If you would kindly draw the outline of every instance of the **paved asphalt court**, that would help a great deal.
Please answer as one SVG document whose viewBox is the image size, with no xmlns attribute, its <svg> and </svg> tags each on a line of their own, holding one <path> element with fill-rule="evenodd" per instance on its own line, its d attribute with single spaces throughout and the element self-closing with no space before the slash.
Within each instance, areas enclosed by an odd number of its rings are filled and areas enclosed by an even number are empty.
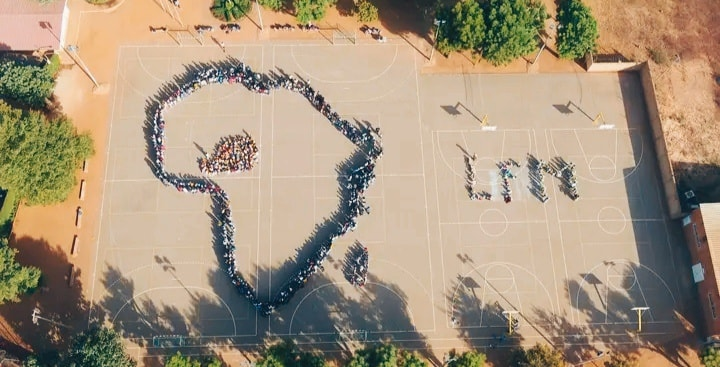
<svg viewBox="0 0 720 367">
<path fill-rule="evenodd" d="M 583 334 L 588 344 L 623 344 L 637 341 L 626 333 L 637 325 L 632 306 L 650 306 L 643 316 L 646 340 L 660 341 L 669 338 L 679 325 L 673 313 L 682 306 L 684 294 L 679 289 L 671 247 L 683 245 L 667 217 L 637 76 L 620 74 L 468 75 L 422 75 L 415 50 L 405 45 L 391 43 L 379 45 L 253 44 L 228 48 L 225 55 L 216 47 L 121 47 L 119 58 L 97 260 L 92 293 L 97 316 L 101 312 L 127 337 L 150 346 L 152 338 L 182 334 L 200 345 L 220 340 L 237 345 L 258 343 L 265 335 L 293 335 L 300 341 L 333 350 L 341 342 L 391 338 L 442 349 L 465 345 L 487 347 L 505 327 L 502 310 L 519 310 L 521 343 L 531 344 L 543 338 L 557 342 L 570 342 Z M 218 61 L 230 56 L 243 61 L 260 73 L 278 68 L 308 80 L 344 118 L 367 122 L 382 129 L 385 153 L 375 170 L 379 177 L 367 193 L 372 212 L 359 220 L 358 229 L 336 243 L 323 273 L 315 277 L 285 306 L 269 318 L 258 317 L 246 300 L 234 292 L 213 248 L 209 196 L 180 193 L 155 179 L 146 161 L 145 110 L 148 98 L 194 63 Z M 237 85 L 207 86 L 167 112 L 167 167 L 170 172 L 198 175 L 197 159 L 223 136 L 248 132 L 260 145 L 260 163 L 250 172 L 212 177 L 230 194 L 236 228 L 237 260 L 243 274 L 267 300 L 294 268 L 293 257 L 321 221 L 338 207 L 337 165 L 353 152 L 354 147 L 300 96 L 284 90 L 262 97 Z M 559 180 L 545 176 L 550 200 L 544 205 L 530 193 L 526 154 L 549 161 L 558 156 L 577 165 L 580 200 L 574 202 L 561 192 Z M 370 249 L 370 279 L 366 287 L 357 290 L 344 279 L 341 269 L 346 250 L 357 242 Z M 478 188 L 495 194 L 491 201 L 470 201 L 465 190 L 464 154 L 477 154 Z M 519 162 L 510 205 L 501 201 L 498 162 L 510 158 Z M 613 129 L 599 129 L 592 121 L 600 112 Z M 485 116 L 494 130 L 483 130 L 479 122 Z"/>
</svg>

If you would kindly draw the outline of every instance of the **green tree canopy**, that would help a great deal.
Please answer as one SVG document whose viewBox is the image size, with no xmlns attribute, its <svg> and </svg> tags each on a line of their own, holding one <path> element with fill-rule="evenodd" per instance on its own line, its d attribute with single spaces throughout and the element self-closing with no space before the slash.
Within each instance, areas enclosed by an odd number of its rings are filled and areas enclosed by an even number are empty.
<svg viewBox="0 0 720 367">
<path fill-rule="evenodd" d="M 449 363 L 449 367 L 481 367 L 485 366 L 486 359 L 486 355 L 473 350 L 464 352 L 460 355 L 455 356 L 455 360 Z"/>
<path fill-rule="evenodd" d="M 453 51 L 464 50 L 476 50 L 480 48 L 484 39 L 486 29 L 483 10 L 478 0 L 461 0 L 454 5 L 451 9 L 442 9 L 438 11 L 437 18 L 440 22 L 437 26 L 438 33 L 437 48 L 440 52 L 446 55 Z"/>
<path fill-rule="evenodd" d="M 483 57 L 495 65 L 501 65 L 509 63 L 517 58 L 530 53 L 538 47 L 538 30 L 542 28 L 547 15 L 545 6 L 540 2 L 535 2 L 531 0 L 488 0 L 485 9 L 485 19 L 486 31 L 483 44 Z"/>
<path fill-rule="evenodd" d="M 34 108 L 41 108 L 45 106 L 47 100 L 52 94 L 55 83 L 52 69 L 40 66 L 27 64 L 16 60 L 2 60 L 0 63 L 0 97 L 18 102 Z"/>
<path fill-rule="evenodd" d="M 242 18 L 249 10 L 251 6 L 250 0 L 214 0 L 211 10 L 213 16 L 223 21 L 233 21 Z"/>
<path fill-rule="evenodd" d="M 702 355 L 702 362 L 705 367 L 720 367 L 720 352 L 717 348 L 711 347 L 707 347 L 704 351 Z"/>
<path fill-rule="evenodd" d="M 356 11 L 359 22 L 372 22 L 378 19 L 379 15 L 377 7 L 370 2 L 366 0 L 359 0 L 356 5 L 357 11 Z"/>
<path fill-rule="evenodd" d="M 9 301 L 14 302 L 19 301 L 19 295 L 27 293 L 37 288 L 41 274 L 40 270 L 35 267 L 25 267 L 16 262 L 15 257 L 17 250 L 10 248 L 6 238 L 0 238 L 0 305 Z"/>
<path fill-rule="evenodd" d="M 77 135 L 74 127 L 68 119 L 63 117 L 50 121 L 38 111 L 25 111 L 11 107 L 0 101 L 0 186 L 12 190 L 29 205 L 46 205 L 64 201 L 76 183 L 75 173 L 83 160 L 91 156 L 94 152 L 92 140 L 88 134 Z"/>
<path fill-rule="evenodd" d="M 172 356 L 164 363 L 164 367 L 202 367 L 200 361 L 194 359 L 190 357 L 185 357 L 179 352 Z"/>
<path fill-rule="evenodd" d="M 569 59 L 576 59 L 584 56 L 587 52 L 591 52 L 595 50 L 597 40 L 599 36 L 596 19 L 592 16 L 591 10 L 580 0 L 562 0 L 558 7 L 558 19 L 560 24 L 558 28 L 558 53 L 562 58 Z"/>
<path fill-rule="evenodd" d="M 518 349 L 514 350 L 510 359 L 510 366 L 515 367 L 564 367 L 565 365 L 564 357 L 561 351 L 555 349 L 547 345 L 539 343 L 529 349 Z"/>
<path fill-rule="evenodd" d="M 288 339 L 280 342 L 271 346 L 265 350 L 257 364 L 260 367 L 324 367 L 327 365 L 325 360 L 320 356 L 307 352 L 300 352 L 293 341 Z"/>
<path fill-rule="evenodd" d="M 72 367 L 136 367 L 136 362 L 129 357 L 126 353 L 120 337 L 115 331 L 102 327 L 94 327 L 89 330 L 83 332 L 79 334 L 74 338 L 70 349 L 64 359 L 63 366 Z"/>
<path fill-rule="evenodd" d="M 400 363 L 399 361 L 398 366 L 403 367 L 427 367 L 428 363 L 424 360 L 415 352 L 403 351 L 401 354 Z"/>
<path fill-rule="evenodd" d="M 184 356 L 179 352 L 178 352 L 166 360 L 163 367 L 221 367 L 222 363 L 216 357 L 198 359 L 194 357 L 189 357 Z"/>
<path fill-rule="evenodd" d="M 258 0 L 259 4 L 264 7 L 268 8 L 274 11 L 278 12 L 282 10 L 284 6 L 284 4 L 283 0 Z"/>
<path fill-rule="evenodd" d="M 295 8 L 297 21 L 302 24 L 306 24 L 320 20 L 325 17 L 326 13 L 328 7 L 336 2 L 336 0 L 294 0 L 293 4 Z"/>
</svg>

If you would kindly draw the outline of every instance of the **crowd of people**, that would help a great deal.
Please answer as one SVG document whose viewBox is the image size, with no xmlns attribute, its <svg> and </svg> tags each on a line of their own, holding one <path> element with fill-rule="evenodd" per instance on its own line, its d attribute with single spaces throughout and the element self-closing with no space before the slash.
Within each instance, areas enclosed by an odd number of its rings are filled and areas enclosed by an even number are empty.
<svg viewBox="0 0 720 367">
<path fill-rule="evenodd" d="M 503 161 L 498 164 L 502 181 L 502 195 L 505 203 L 510 203 L 512 200 L 512 190 L 510 182 L 511 179 L 515 179 L 516 177 L 511 170 L 511 166 L 519 166 L 515 160 L 511 160 L 509 161 Z"/>
<path fill-rule="evenodd" d="M 228 24 L 224 24 L 220 25 L 220 29 L 226 33 L 227 34 L 233 32 L 237 32 L 241 30 L 241 26 L 239 24 L 235 23 L 226 23 Z"/>
<path fill-rule="evenodd" d="M 369 35 L 374 39 L 379 42 L 383 43 L 387 41 L 386 37 L 385 37 L 381 34 L 381 30 L 375 27 L 371 27 L 366 25 L 362 25 L 360 29 L 362 33 Z"/>
<path fill-rule="evenodd" d="M 353 285 L 357 287 L 363 287 L 366 283 L 368 278 L 369 260 L 369 253 L 367 247 L 363 246 L 358 243 L 355 247 L 349 250 L 345 260 L 344 273 L 347 280 Z"/>
<path fill-rule="evenodd" d="M 548 202 L 549 198 L 547 195 L 546 188 L 544 181 L 544 173 L 548 172 L 552 169 L 544 160 L 538 159 L 531 154 L 528 154 L 528 163 L 530 182 L 530 190 L 542 203 Z"/>
<path fill-rule="evenodd" d="M 477 154 L 473 154 L 472 156 L 464 156 L 466 169 L 465 171 L 466 175 L 466 187 L 469 196 L 471 200 L 476 201 L 483 199 L 490 200 L 492 199 L 492 195 L 485 191 L 480 191 L 482 192 L 475 191 L 475 185 L 477 184 L 476 177 L 476 171 L 475 166 L 478 159 Z"/>
<path fill-rule="evenodd" d="M 152 132 L 151 136 L 154 173 L 163 184 L 174 187 L 181 192 L 210 194 L 212 198 L 218 237 L 216 241 L 222 248 L 225 271 L 240 294 L 247 298 L 263 317 L 271 314 L 277 307 L 287 303 L 306 282 L 311 275 L 322 269 L 335 240 L 357 227 L 357 217 L 370 212 L 365 200 L 365 192 L 375 180 L 374 168 L 383 151 L 379 129 L 358 126 L 340 117 L 327 102 L 324 97 L 303 80 L 281 73 L 262 74 L 253 72 L 247 65 L 241 63 L 237 66 L 220 69 L 210 68 L 197 72 L 192 80 L 174 88 L 169 95 L 158 102 L 151 120 Z M 336 228 L 327 232 L 326 237 L 315 239 L 316 247 L 306 259 L 299 260 L 299 268 L 270 301 L 261 301 L 253 287 L 240 274 L 236 265 L 234 233 L 235 229 L 228 194 L 218 185 L 205 177 L 182 176 L 166 172 L 165 164 L 165 112 L 204 85 L 221 83 L 242 84 L 249 90 L 267 95 L 271 89 L 285 89 L 299 93 L 305 98 L 347 138 L 355 144 L 361 153 L 340 174 L 347 178 L 338 212 L 334 216 Z"/>
<path fill-rule="evenodd" d="M 230 173 L 251 170 L 258 161 L 259 154 L 259 150 L 254 140 L 247 133 L 243 135 L 234 135 L 222 138 L 215 148 L 212 154 L 206 153 L 205 157 L 198 159 L 200 171 L 204 174 L 214 175 L 220 173 Z"/>
<path fill-rule="evenodd" d="M 289 23 L 284 24 L 276 23 L 269 26 L 272 30 L 293 31 L 297 28 Z M 318 31 L 321 29 L 317 25 L 310 23 L 306 24 L 298 24 L 297 27 L 300 30 L 309 32 L 312 31 Z"/>
</svg>

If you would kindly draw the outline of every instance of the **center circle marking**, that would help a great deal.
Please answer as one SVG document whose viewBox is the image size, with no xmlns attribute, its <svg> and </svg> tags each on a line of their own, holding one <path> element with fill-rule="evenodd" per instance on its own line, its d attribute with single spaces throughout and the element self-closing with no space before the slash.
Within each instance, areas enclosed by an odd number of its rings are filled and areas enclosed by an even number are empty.
<svg viewBox="0 0 720 367">
<path fill-rule="evenodd" d="M 611 206 L 606 206 L 601 208 L 597 217 L 598 224 L 602 230 L 608 234 L 615 235 L 622 233 L 626 229 L 628 220 L 624 213 L 619 208 Z"/>
<path fill-rule="evenodd" d="M 597 180 L 606 182 L 614 179 L 616 175 L 617 167 L 615 163 L 609 156 L 603 155 L 597 155 L 592 157 L 588 163 L 590 174 L 593 178 Z"/>
<path fill-rule="evenodd" d="M 480 215 L 479 219 L 479 223 L 482 231 L 487 235 L 491 237 L 498 237 L 504 234 L 508 229 L 509 225 L 507 216 L 501 211 L 497 209 L 487 209 Z"/>
</svg>

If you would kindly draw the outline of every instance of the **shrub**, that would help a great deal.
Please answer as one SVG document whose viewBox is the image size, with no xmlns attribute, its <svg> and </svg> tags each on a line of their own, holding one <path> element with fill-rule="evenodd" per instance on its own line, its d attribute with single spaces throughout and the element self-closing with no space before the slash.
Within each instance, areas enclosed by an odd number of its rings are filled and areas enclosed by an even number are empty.
<svg viewBox="0 0 720 367">
<path fill-rule="evenodd" d="M 213 16 L 225 22 L 234 21 L 243 17 L 249 10 L 251 5 L 249 0 L 214 0 L 213 6 L 210 8 Z"/>
<path fill-rule="evenodd" d="M 591 52 L 595 50 L 597 40 L 599 36 L 597 27 L 597 23 L 588 7 L 583 4 L 581 0 L 562 0 L 558 7 L 558 19 L 560 24 L 558 31 L 558 53 L 562 58 L 569 59 L 576 59 L 584 56 L 587 52 Z"/>
<path fill-rule="evenodd" d="M 372 22 L 378 19 L 379 16 L 377 7 L 368 1 L 366 0 L 361 0 L 357 3 L 357 7 L 356 11 L 359 22 Z"/>
</svg>

